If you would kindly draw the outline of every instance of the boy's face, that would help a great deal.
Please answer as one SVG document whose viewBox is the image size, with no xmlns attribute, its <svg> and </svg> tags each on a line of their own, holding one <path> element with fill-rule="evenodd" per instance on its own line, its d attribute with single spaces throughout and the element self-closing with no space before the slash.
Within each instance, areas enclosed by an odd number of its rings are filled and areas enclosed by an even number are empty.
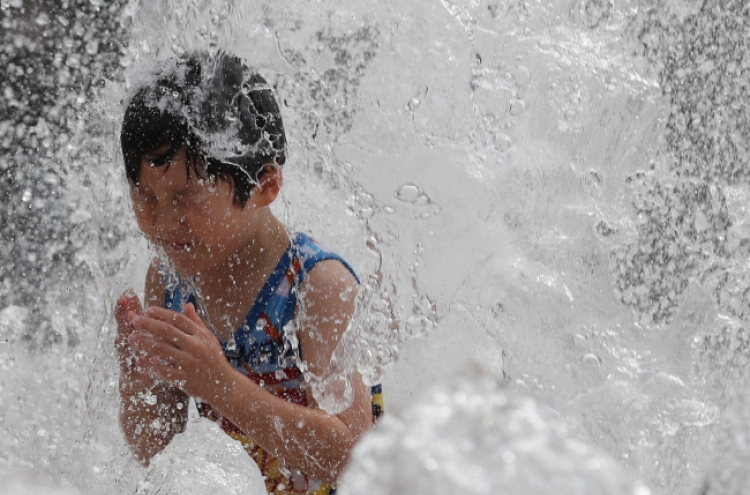
<svg viewBox="0 0 750 495">
<path fill-rule="evenodd" d="M 225 260 L 247 242 L 249 233 L 248 227 L 251 223 L 248 215 L 252 213 L 248 208 L 237 207 L 233 202 L 233 189 L 230 183 L 220 180 L 202 179 L 194 173 L 188 174 L 185 149 L 180 149 L 166 166 L 154 167 L 151 162 L 170 149 L 170 142 L 151 153 L 143 156 L 138 184 L 130 184 L 130 192 L 134 211 L 139 227 L 150 242 L 162 248 L 179 272 L 186 276 L 195 276 Z"/>
</svg>

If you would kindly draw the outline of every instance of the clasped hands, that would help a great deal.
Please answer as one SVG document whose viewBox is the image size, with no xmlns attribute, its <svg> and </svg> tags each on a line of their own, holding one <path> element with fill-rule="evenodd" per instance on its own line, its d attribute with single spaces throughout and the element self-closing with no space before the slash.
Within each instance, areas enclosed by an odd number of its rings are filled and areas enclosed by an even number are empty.
<svg viewBox="0 0 750 495">
<path fill-rule="evenodd" d="M 231 382 L 231 373 L 233 369 L 225 357 L 220 344 L 198 315 L 193 304 L 186 304 L 183 314 L 164 308 L 152 306 L 143 310 L 136 295 L 127 291 L 118 300 L 115 313 L 118 325 L 117 347 L 123 371 L 143 379 L 146 375 L 158 381 L 167 382 L 181 389 L 189 395 L 210 402 L 226 393 L 225 389 Z"/>
</svg>

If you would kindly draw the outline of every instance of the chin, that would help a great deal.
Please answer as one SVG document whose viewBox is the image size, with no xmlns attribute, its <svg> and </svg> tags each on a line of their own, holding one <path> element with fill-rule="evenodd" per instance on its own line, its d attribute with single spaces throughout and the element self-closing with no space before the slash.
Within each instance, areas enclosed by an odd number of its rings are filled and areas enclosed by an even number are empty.
<svg viewBox="0 0 750 495">
<path fill-rule="evenodd" d="M 181 276 L 190 277 L 194 277 L 200 275 L 205 269 L 204 265 L 193 259 L 187 259 L 183 256 L 168 256 L 169 260 L 174 268 Z"/>
</svg>

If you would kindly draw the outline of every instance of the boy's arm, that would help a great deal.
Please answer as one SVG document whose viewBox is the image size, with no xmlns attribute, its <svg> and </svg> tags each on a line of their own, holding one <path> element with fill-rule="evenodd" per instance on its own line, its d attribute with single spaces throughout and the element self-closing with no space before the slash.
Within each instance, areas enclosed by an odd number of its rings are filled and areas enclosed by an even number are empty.
<svg viewBox="0 0 750 495">
<path fill-rule="evenodd" d="M 218 342 L 201 321 L 191 304 L 187 306 L 183 315 L 160 308 L 149 308 L 136 325 L 140 328 L 136 340 L 139 347 L 149 355 L 138 361 L 166 380 L 183 385 L 186 392 L 207 402 L 252 438 L 267 451 L 282 459 L 289 465 L 326 483 L 334 484 L 348 461 L 352 449 L 360 436 L 372 423 L 370 393 L 358 375 L 353 379 L 354 399 L 350 408 L 335 416 L 319 409 L 297 405 L 270 393 L 231 367 L 224 357 Z M 344 332 L 353 313 L 357 291 L 356 280 L 340 262 L 324 261 L 317 264 L 302 287 L 304 295 L 304 313 L 298 333 L 304 360 L 312 373 L 322 377 L 329 366 L 333 351 Z"/>
<path fill-rule="evenodd" d="M 119 386 L 121 403 L 120 416 L 120 424 L 127 442 L 139 460 L 146 464 L 169 443 L 175 434 L 183 431 L 187 422 L 187 395 L 172 385 L 165 382 L 157 382 L 151 374 L 136 366 L 134 361 L 135 351 L 127 340 L 133 329 L 128 314 L 142 314 L 142 307 L 137 297 L 129 290 L 119 298 L 115 311 L 118 328 L 118 334 L 116 343 L 120 365 L 120 379 Z M 146 279 L 145 304 L 150 305 L 162 304 L 164 298 L 164 289 L 158 269 L 158 263 L 156 259 L 149 268 Z"/>
<path fill-rule="evenodd" d="M 349 408 L 337 415 L 330 415 L 321 409 L 298 406 L 267 392 L 245 377 L 236 377 L 234 381 L 235 392 L 228 394 L 224 413 L 266 449 L 274 453 L 299 470 L 329 484 L 334 484 L 348 462 L 352 449 L 360 437 L 372 424 L 371 394 L 357 373 L 352 377 L 353 401 Z M 331 358 L 353 315 L 358 288 L 356 281 L 347 268 L 339 262 L 330 260 L 317 263 L 300 290 L 304 301 L 299 320 L 300 325 L 297 332 L 302 356 L 310 372 L 319 377 L 325 376 L 331 362 Z M 312 394 L 308 391 L 308 399 L 315 405 Z"/>
</svg>

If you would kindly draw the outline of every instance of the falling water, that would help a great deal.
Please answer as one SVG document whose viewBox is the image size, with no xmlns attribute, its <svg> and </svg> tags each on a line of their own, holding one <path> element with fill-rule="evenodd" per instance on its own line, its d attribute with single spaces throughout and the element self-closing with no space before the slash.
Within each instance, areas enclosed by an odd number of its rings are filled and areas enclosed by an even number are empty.
<svg viewBox="0 0 750 495">
<path fill-rule="evenodd" d="M 290 145 L 283 196 L 274 206 L 291 230 L 307 231 L 351 261 L 363 279 L 358 313 L 327 376 L 311 377 L 320 402 L 332 411 L 345 405 L 336 385 L 357 369 L 371 383 L 383 381 L 389 417 L 359 444 L 341 492 L 363 493 L 363 486 L 391 487 L 375 493 L 439 493 L 438 487 L 484 494 L 507 490 L 572 493 L 744 493 L 747 476 L 747 394 L 750 228 L 745 97 L 748 87 L 747 33 L 750 8 L 735 0 L 522 0 L 318 1 L 85 1 L 1 0 L 0 157 L 0 409 L 0 493 L 167 493 L 193 485 L 208 492 L 251 493 L 254 473 L 216 429 L 197 419 L 148 471 L 134 463 L 118 430 L 111 305 L 125 287 L 141 290 L 149 253 L 130 212 L 117 138 L 125 99 L 150 62 L 193 49 L 223 49 L 242 55 L 266 77 L 281 101 Z M 225 479 L 210 475 L 214 466 L 224 466 Z"/>
</svg>

